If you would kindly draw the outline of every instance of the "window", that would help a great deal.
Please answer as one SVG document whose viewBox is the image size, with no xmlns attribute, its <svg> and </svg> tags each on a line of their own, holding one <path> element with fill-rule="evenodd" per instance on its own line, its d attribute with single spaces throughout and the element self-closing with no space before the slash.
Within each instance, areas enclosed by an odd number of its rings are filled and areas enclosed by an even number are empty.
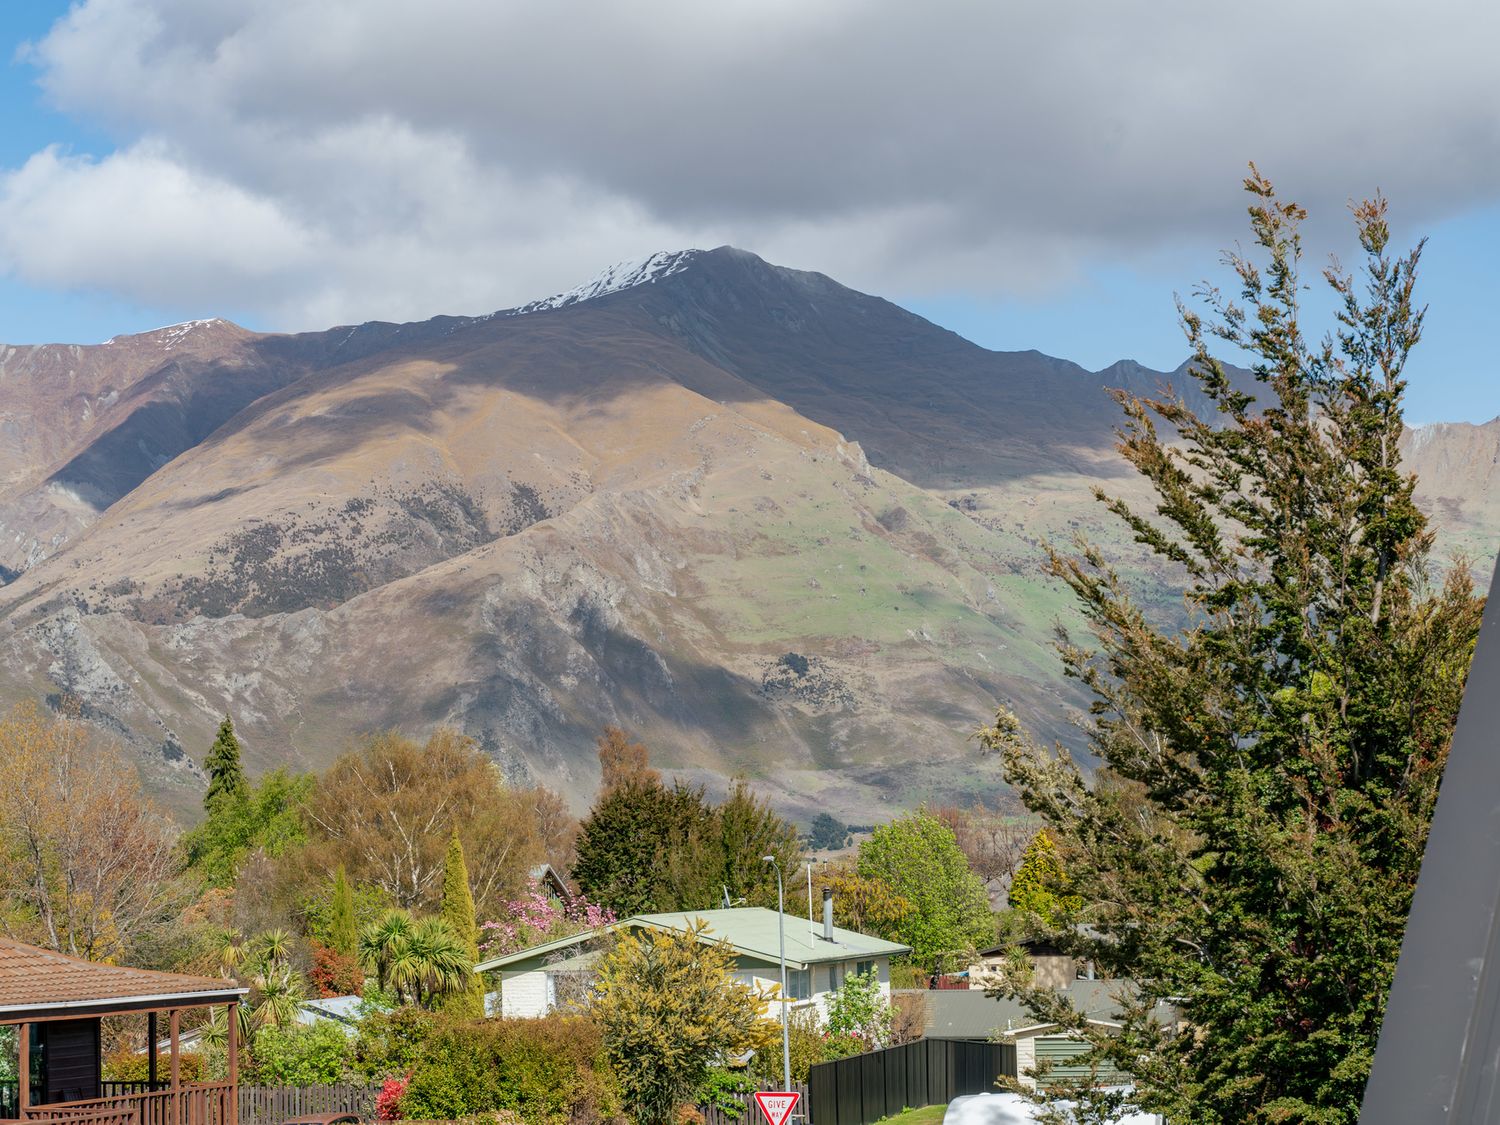
<svg viewBox="0 0 1500 1125">
<path fill-rule="evenodd" d="M 856 973 L 859 975 L 874 972 L 876 968 L 876 963 L 872 960 L 865 960 L 856 963 Z"/>
<path fill-rule="evenodd" d="M 797 970 L 787 969 L 787 989 L 788 997 L 793 1000 L 808 1000 L 812 994 L 811 970 Z"/>
</svg>

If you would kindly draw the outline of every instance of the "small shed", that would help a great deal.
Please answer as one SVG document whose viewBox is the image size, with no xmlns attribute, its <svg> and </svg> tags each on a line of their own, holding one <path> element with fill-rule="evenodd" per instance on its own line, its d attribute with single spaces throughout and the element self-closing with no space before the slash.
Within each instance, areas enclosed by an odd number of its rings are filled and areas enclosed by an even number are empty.
<svg viewBox="0 0 1500 1125">
<path fill-rule="evenodd" d="M 0 1084 L 0 1116 L 35 1122 L 67 1121 L 69 1125 L 237 1125 L 237 1005 L 248 992 L 231 980 L 159 972 L 93 962 L 0 937 L 0 1024 L 16 1027 L 17 1080 Z M 180 1071 L 181 1012 L 221 1005 L 228 1009 L 228 1079 L 220 1082 L 182 1083 Z M 147 1015 L 148 1081 L 112 1084 L 101 1077 L 100 1019 L 125 1014 Z M 158 1074 L 157 1021 L 162 1014 L 168 1021 L 168 1075 L 163 1081 Z"/>
<path fill-rule="evenodd" d="M 1061 1029 L 1055 1024 L 1044 1023 L 1016 1029 L 1005 1034 L 1005 1039 L 1015 1043 L 1017 1070 L 1021 1084 L 1033 1088 L 1040 1086 L 1044 1088 L 1059 1082 L 1089 1082 L 1111 1087 L 1129 1084 L 1130 1076 L 1106 1064 L 1096 1073 L 1079 1061 L 1091 1048 L 1086 1041 Z M 1117 1031 L 1121 1025 L 1108 1020 L 1088 1019 L 1090 1025 Z"/>
</svg>

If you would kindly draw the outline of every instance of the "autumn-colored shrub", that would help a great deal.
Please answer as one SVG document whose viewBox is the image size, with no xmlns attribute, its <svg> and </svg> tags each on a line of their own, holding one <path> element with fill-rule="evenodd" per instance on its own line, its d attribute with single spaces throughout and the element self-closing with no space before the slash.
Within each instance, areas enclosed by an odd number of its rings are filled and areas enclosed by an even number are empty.
<svg viewBox="0 0 1500 1125">
<path fill-rule="evenodd" d="M 394 1121 L 401 1119 L 400 1100 L 406 1091 L 408 1083 L 406 1078 L 391 1077 L 384 1081 L 376 1097 L 375 1108 L 377 1120 L 384 1121 Z"/>
<path fill-rule="evenodd" d="M 357 957 L 341 953 L 336 949 L 315 940 L 309 943 L 312 956 L 312 965 L 308 975 L 310 982 L 320 997 L 359 995 L 363 990 L 364 974 Z"/>
<path fill-rule="evenodd" d="M 127 1045 L 110 1052 L 102 1058 L 102 1078 L 107 1081 L 128 1082 L 145 1082 L 149 1076 L 149 1065 L 148 1056 Z M 204 1057 L 197 1051 L 182 1051 L 179 1055 L 179 1068 L 182 1081 L 200 1081 L 206 1077 Z M 166 1051 L 162 1051 L 158 1064 L 158 1078 L 164 1080 L 170 1075 L 170 1065 Z"/>
</svg>

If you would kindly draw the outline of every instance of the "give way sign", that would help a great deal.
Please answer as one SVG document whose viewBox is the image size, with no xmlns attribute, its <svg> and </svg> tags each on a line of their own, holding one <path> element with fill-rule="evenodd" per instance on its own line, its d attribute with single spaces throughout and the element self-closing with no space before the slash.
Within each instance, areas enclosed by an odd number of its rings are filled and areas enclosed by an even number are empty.
<svg viewBox="0 0 1500 1125">
<path fill-rule="evenodd" d="M 762 1091 L 755 1094 L 755 1099 L 769 1125 L 786 1125 L 800 1097 L 798 1092 Z"/>
</svg>

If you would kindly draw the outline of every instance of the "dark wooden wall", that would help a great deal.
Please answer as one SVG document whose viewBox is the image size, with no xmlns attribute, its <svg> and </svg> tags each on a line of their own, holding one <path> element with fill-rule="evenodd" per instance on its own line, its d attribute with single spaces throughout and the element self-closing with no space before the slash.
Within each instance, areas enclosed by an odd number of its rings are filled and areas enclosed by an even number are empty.
<svg viewBox="0 0 1500 1125">
<path fill-rule="evenodd" d="M 100 1051 L 99 1020 L 95 1018 L 41 1023 L 38 1028 L 44 1067 L 44 1088 L 39 1092 L 44 1103 L 98 1098 L 100 1094 Z"/>
</svg>

